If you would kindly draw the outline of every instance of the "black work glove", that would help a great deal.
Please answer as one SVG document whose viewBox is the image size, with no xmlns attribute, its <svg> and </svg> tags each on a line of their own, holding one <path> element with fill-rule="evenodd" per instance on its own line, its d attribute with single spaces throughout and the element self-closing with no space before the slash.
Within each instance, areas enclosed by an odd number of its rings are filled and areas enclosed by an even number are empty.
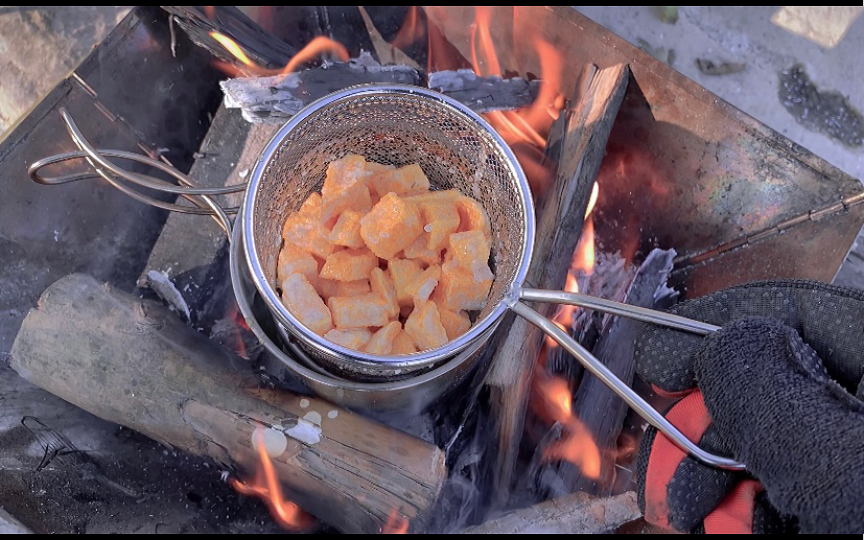
<svg viewBox="0 0 864 540">
<path fill-rule="evenodd" d="M 747 473 L 716 470 L 691 459 L 651 428 L 643 439 L 638 462 L 639 501 L 647 521 L 684 532 L 785 532 L 799 526 L 802 532 L 864 532 L 864 403 L 854 396 L 861 395 L 864 372 L 864 293 L 811 281 L 762 282 L 733 288 L 675 306 L 672 313 L 724 327 L 708 338 L 650 325 L 636 345 L 637 372 L 660 392 L 686 396 L 671 409 L 666 417 L 703 448 L 747 464 Z"/>
</svg>

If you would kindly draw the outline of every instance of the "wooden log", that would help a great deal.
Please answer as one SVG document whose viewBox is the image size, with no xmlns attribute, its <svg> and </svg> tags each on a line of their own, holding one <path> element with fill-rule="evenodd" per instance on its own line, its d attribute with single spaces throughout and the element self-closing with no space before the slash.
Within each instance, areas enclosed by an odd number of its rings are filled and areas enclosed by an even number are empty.
<svg viewBox="0 0 864 540">
<path fill-rule="evenodd" d="M 564 488 L 569 492 L 580 491 L 603 496 L 608 495 L 615 479 L 617 451 L 617 443 L 628 408 L 626 404 L 597 378 L 586 373 L 573 399 L 574 406 L 573 413 L 585 427 L 600 451 L 599 478 L 586 477 L 579 468 L 569 463 L 561 463 L 558 472 Z M 593 352 L 597 358 L 627 385 L 632 385 L 635 370 L 634 349 L 636 340 L 643 327 L 643 323 L 622 317 L 615 317 L 608 329 L 601 337 Z M 649 255 L 636 274 L 623 301 L 628 304 L 653 309 L 656 296 L 666 287 L 666 281 L 672 269 L 675 252 L 655 249 Z"/>
<path fill-rule="evenodd" d="M 250 122 L 282 123 L 313 101 L 328 94 L 357 84 L 372 83 L 396 83 L 417 85 L 421 79 L 417 70 L 406 66 L 381 66 L 367 52 L 348 62 L 331 63 L 320 67 L 303 70 L 285 75 L 278 75 L 267 77 L 243 77 L 224 81 L 220 83 L 225 96 L 225 103 L 228 107 L 242 109 L 244 118 Z"/>
<path fill-rule="evenodd" d="M 173 16 L 175 23 L 184 30 L 195 44 L 210 51 L 213 55 L 241 68 L 244 66 L 233 56 L 212 36 L 211 32 L 218 32 L 228 37 L 238 44 L 246 55 L 258 66 L 266 68 L 282 68 L 297 53 L 298 49 L 270 34 L 234 6 L 160 6 Z"/>
<path fill-rule="evenodd" d="M 595 498 L 583 493 L 576 493 L 549 500 L 531 507 L 514 511 L 488 521 L 478 526 L 460 531 L 464 534 L 600 534 L 614 531 L 619 527 L 641 517 L 635 493 L 628 492 L 617 496 L 608 498 Z"/>
<path fill-rule="evenodd" d="M 527 106 L 535 101 L 539 91 L 540 81 L 535 79 L 530 81 L 519 77 L 505 79 L 493 76 L 487 77 L 479 77 L 470 69 L 433 72 L 428 75 L 427 86 L 431 89 L 441 92 L 459 101 L 479 113 L 520 108 Z"/>
<path fill-rule="evenodd" d="M 529 285 L 555 289 L 563 287 L 572 256 L 580 235 L 590 192 L 600 166 L 609 134 L 628 83 L 629 71 L 626 65 L 618 65 L 595 72 L 587 72 L 581 91 L 561 119 L 566 125 L 560 147 L 562 156 L 554 184 L 538 206 L 536 240 L 531 268 L 527 280 Z M 516 320 L 509 329 L 501 329 L 508 336 L 496 352 L 492 369 L 487 379 L 493 411 L 493 435 L 499 455 L 492 471 L 496 506 L 503 506 L 509 495 L 520 442 L 522 437 L 527 404 L 531 383 L 543 338 L 542 333 L 524 320 Z M 555 308 L 549 304 L 534 307 L 545 315 L 550 316 Z"/>
<path fill-rule="evenodd" d="M 161 305 L 136 298 L 80 274 L 72 274 L 51 285 L 25 319 L 11 351 L 11 366 L 25 379 L 103 419 L 129 427 L 167 445 L 213 459 L 227 467 L 253 472 L 259 460 L 252 441 L 258 428 L 263 427 L 276 444 L 268 446 L 277 475 L 287 489 L 286 496 L 317 517 L 344 532 L 377 533 L 394 513 L 413 522 L 422 520 L 438 496 L 446 476 L 443 452 L 437 447 L 317 399 L 259 388 L 248 364 L 191 329 Z"/>
</svg>

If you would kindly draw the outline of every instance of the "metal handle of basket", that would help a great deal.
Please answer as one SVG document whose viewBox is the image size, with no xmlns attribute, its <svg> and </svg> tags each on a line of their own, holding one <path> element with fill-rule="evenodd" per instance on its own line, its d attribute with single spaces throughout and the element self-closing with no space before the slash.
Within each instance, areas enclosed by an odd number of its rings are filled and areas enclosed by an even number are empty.
<svg viewBox="0 0 864 540">
<path fill-rule="evenodd" d="M 682 433 L 660 413 L 622 381 L 585 348 L 551 321 L 521 301 L 517 301 L 511 308 L 515 313 L 540 329 L 576 358 L 586 369 L 600 380 L 643 418 L 681 449 L 696 459 L 710 466 L 730 470 L 746 470 L 745 465 L 728 458 L 705 451 Z M 654 324 L 670 327 L 700 335 L 707 335 L 718 330 L 717 326 L 666 313 L 597 298 L 577 293 L 526 288 L 520 291 L 520 300 L 536 302 L 572 305 L 601 311 Z"/>
<path fill-rule="evenodd" d="M 78 128 L 68 110 L 61 108 L 59 112 L 69 134 L 79 151 L 63 153 L 47 157 L 34 162 L 28 169 L 28 174 L 34 182 L 45 185 L 56 185 L 100 177 L 116 189 L 138 201 L 159 208 L 176 212 L 211 216 L 227 235 L 230 242 L 232 225 L 228 215 L 237 213 L 237 207 L 223 208 L 211 197 L 244 191 L 246 184 L 217 188 L 204 188 L 197 186 L 193 180 L 169 164 L 140 154 L 118 150 L 97 149 L 91 145 Z M 177 181 L 177 185 L 152 176 L 129 171 L 111 162 L 107 158 L 121 159 L 135 162 L 154 168 L 172 177 Z M 47 176 L 40 173 L 43 168 L 68 161 L 84 159 L 92 169 L 58 176 Z M 180 195 L 194 205 L 187 206 L 166 202 L 134 190 L 130 184 L 163 193 Z"/>
</svg>

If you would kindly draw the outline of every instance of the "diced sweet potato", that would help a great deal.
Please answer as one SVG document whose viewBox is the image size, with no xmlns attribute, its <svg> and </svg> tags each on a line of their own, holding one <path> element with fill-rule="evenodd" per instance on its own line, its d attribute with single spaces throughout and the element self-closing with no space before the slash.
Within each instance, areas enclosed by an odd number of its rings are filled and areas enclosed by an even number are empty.
<svg viewBox="0 0 864 540">
<path fill-rule="evenodd" d="M 453 204 L 427 201 L 418 203 L 424 224 L 424 230 L 426 233 L 427 248 L 439 251 L 447 247 L 449 235 L 456 232 L 459 229 L 460 219 L 458 212 Z"/>
<path fill-rule="evenodd" d="M 459 229 L 461 232 L 475 230 L 481 231 L 491 242 L 491 228 L 488 216 L 482 205 L 471 197 L 463 196 L 456 199 L 455 204 L 460 216 L 460 225 Z"/>
<path fill-rule="evenodd" d="M 423 232 L 423 228 L 417 208 L 414 204 L 406 203 L 393 193 L 385 194 L 368 214 L 361 219 L 361 235 L 368 247 L 379 257 L 386 259 L 391 259 L 399 252 L 416 240 Z"/>
<path fill-rule="evenodd" d="M 399 259 L 393 259 L 388 261 L 388 271 L 396 289 L 397 293 L 397 301 L 400 306 L 413 306 L 413 301 L 412 297 L 407 290 L 408 286 L 421 274 L 422 270 L 416 261 Z"/>
<path fill-rule="evenodd" d="M 411 244 L 403 249 L 403 256 L 407 259 L 415 260 L 426 266 L 441 264 L 441 251 L 427 248 L 429 234 L 424 232 Z"/>
<path fill-rule="evenodd" d="M 282 302 L 291 313 L 304 325 L 316 334 L 323 335 L 333 328 L 331 313 L 317 292 L 303 275 L 295 273 L 288 276 L 282 283 Z"/>
<path fill-rule="evenodd" d="M 453 189 L 449 190 L 427 191 L 407 194 L 403 197 L 403 200 L 417 204 L 426 203 L 453 204 L 460 198 L 463 196 L 458 190 Z"/>
<path fill-rule="evenodd" d="M 448 254 L 458 261 L 460 265 L 470 268 L 473 268 L 475 264 L 488 265 L 488 261 L 490 256 L 490 241 L 481 231 L 475 230 L 464 232 L 451 234 L 449 238 L 449 249 Z"/>
<path fill-rule="evenodd" d="M 372 199 L 368 188 L 363 182 L 359 182 L 347 187 L 339 195 L 323 199 L 319 220 L 321 225 L 325 227 L 332 227 L 342 212 L 350 209 L 363 214 L 367 213 L 372 207 Z"/>
<path fill-rule="evenodd" d="M 437 265 L 433 265 L 426 269 L 413 280 L 406 288 L 405 292 L 411 296 L 415 306 L 428 300 L 439 283 L 441 276 L 441 267 Z"/>
<path fill-rule="evenodd" d="M 441 323 L 445 330 L 448 340 L 452 341 L 466 332 L 470 329 L 471 325 L 470 319 L 465 311 L 461 311 L 457 312 L 438 306 Z"/>
<path fill-rule="evenodd" d="M 398 195 L 419 190 L 428 190 L 431 184 L 419 165 L 412 164 L 399 168 L 373 172 L 370 176 L 368 181 L 371 188 L 378 196 L 383 198 L 385 195 L 392 192 Z"/>
<path fill-rule="evenodd" d="M 417 352 L 417 348 L 410 336 L 402 329 L 393 340 L 391 354 L 397 355 L 402 354 L 411 354 Z"/>
<path fill-rule="evenodd" d="M 353 350 L 362 351 L 369 342 L 372 337 L 372 332 L 365 328 L 363 329 L 355 329 L 347 330 L 333 329 L 326 333 L 323 337 L 339 345 Z"/>
<path fill-rule="evenodd" d="M 354 328 L 382 327 L 389 323 L 389 306 L 386 301 L 374 294 L 368 294 L 354 297 L 329 297 L 328 304 L 332 316 L 333 322 L 339 329 Z"/>
<path fill-rule="evenodd" d="M 286 220 L 283 226 L 282 236 L 286 243 L 290 243 L 320 258 L 325 258 L 333 253 L 333 244 L 328 240 L 329 232 L 321 227 L 318 218 L 318 214 L 313 208 L 306 211 L 292 213 Z"/>
<path fill-rule="evenodd" d="M 318 277 L 318 263 L 312 255 L 290 243 L 285 243 L 280 251 L 277 264 L 277 281 L 281 283 L 290 275 L 296 273 L 303 274 L 314 287 L 317 283 Z"/>
<path fill-rule="evenodd" d="M 341 296 L 346 297 L 363 295 L 371 292 L 370 283 L 368 279 L 363 279 L 355 281 L 345 282 L 319 278 L 318 283 L 316 288 L 325 301 L 334 296 Z"/>
<path fill-rule="evenodd" d="M 379 329 L 372 337 L 366 346 L 365 351 L 370 354 L 387 355 L 391 354 L 394 341 L 398 334 L 402 332 L 402 325 L 398 321 L 394 321 Z"/>
<path fill-rule="evenodd" d="M 441 286 L 444 297 L 445 308 L 455 311 L 464 310 L 479 310 L 485 307 L 494 276 L 486 265 L 477 265 L 472 268 L 467 268 L 459 264 L 458 260 L 454 259 L 445 263 L 442 268 Z"/>
<path fill-rule="evenodd" d="M 352 249 L 346 249 L 329 255 L 320 273 L 321 278 L 347 282 L 368 278 L 372 269 L 378 267 L 378 258 L 371 252 L 367 249 L 358 250 Z"/>
<path fill-rule="evenodd" d="M 446 332 L 441 323 L 440 316 L 435 303 L 430 301 L 426 301 L 415 307 L 411 315 L 405 323 L 405 330 L 415 343 L 420 350 L 426 350 L 436 348 L 442 346 L 448 342 Z"/>
<path fill-rule="evenodd" d="M 320 212 L 320 209 L 322 205 L 322 198 L 320 194 L 314 192 L 304 201 L 299 210 L 300 213 L 311 214 L 316 215 L 316 212 Z"/>
<path fill-rule="evenodd" d="M 367 169 L 367 164 L 364 156 L 354 155 L 348 155 L 330 163 L 328 166 L 324 183 L 322 187 L 321 194 L 324 204 L 328 201 L 336 198 L 345 192 L 347 188 L 359 183 L 365 184 L 367 179 L 371 173 Z"/>
<path fill-rule="evenodd" d="M 370 281 L 372 292 L 386 301 L 390 307 L 389 316 L 395 319 L 399 314 L 399 307 L 397 299 L 397 294 L 395 286 L 390 276 L 385 272 L 379 268 L 373 268 L 370 274 Z"/>
<path fill-rule="evenodd" d="M 348 209 L 341 213 L 341 214 L 330 232 L 329 239 L 331 243 L 356 249 L 365 247 L 365 244 L 360 234 L 360 220 L 364 214 L 353 210 Z"/>
</svg>

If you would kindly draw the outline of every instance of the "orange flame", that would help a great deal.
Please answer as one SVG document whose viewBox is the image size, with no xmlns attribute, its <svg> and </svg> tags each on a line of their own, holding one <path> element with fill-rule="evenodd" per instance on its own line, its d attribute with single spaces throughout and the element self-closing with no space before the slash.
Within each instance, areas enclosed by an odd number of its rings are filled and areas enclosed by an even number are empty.
<svg viewBox="0 0 864 540">
<path fill-rule="evenodd" d="M 235 41 L 227 36 L 215 31 L 211 31 L 209 35 L 218 42 L 233 56 L 243 64 L 252 68 L 258 68 L 258 66 L 252 61 Z"/>
<path fill-rule="evenodd" d="M 387 523 L 381 528 L 381 534 L 407 534 L 408 532 L 410 523 L 408 519 L 399 515 L 394 508 L 389 515 Z"/>
<path fill-rule="evenodd" d="M 242 75 L 244 71 L 256 76 L 262 76 L 285 75 L 294 71 L 301 65 L 327 53 L 334 55 L 342 62 L 347 62 L 349 58 L 348 50 L 340 43 L 324 36 L 319 36 L 313 39 L 293 57 L 289 61 L 283 69 L 279 70 L 265 68 L 255 63 L 234 40 L 223 34 L 213 31 L 209 35 L 237 60 L 247 68 L 239 71 L 232 66 L 222 63 L 216 63 L 224 71 L 232 76 Z"/>
<path fill-rule="evenodd" d="M 324 36 L 318 36 L 311 41 L 299 52 L 291 59 L 282 71 L 282 74 L 291 73 L 304 63 L 308 62 L 325 53 L 330 53 L 336 56 L 340 61 L 345 62 L 349 61 L 349 54 L 345 46 L 338 42 Z"/>
<path fill-rule="evenodd" d="M 409 46 L 419 41 L 425 37 L 425 31 L 423 25 L 420 23 L 419 10 L 418 6 L 410 6 L 405 20 L 396 35 L 391 44 L 393 46 L 401 49 Z"/>
<path fill-rule="evenodd" d="M 541 373 L 534 378 L 535 394 L 540 397 L 539 403 L 535 402 L 535 410 L 545 421 L 558 423 L 563 427 L 564 433 L 562 439 L 553 445 L 543 449 L 543 462 L 566 461 L 578 466 L 586 477 L 596 479 L 600 477 L 601 462 L 600 451 L 584 424 L 573 414 L 571 390 L 565 378 L 551 377 Z"/>
<path fill-rule="evenodd" d="M 260 497 L 267 504 L 274 518 L 284 527 L 291 530 L 300 530 L 307 529 L 313 522 L 312 517 L 303 510 L 299 506 L 283 497 L 281 485 L 271 460 L 265 448 L 264 433 L 261 428 L 257 428 L 255 434 L 260 462 L 254 481 L 250 484 L 232 478 L 230 484 L 237 492 L 243 495 Z"/>
</svg>

